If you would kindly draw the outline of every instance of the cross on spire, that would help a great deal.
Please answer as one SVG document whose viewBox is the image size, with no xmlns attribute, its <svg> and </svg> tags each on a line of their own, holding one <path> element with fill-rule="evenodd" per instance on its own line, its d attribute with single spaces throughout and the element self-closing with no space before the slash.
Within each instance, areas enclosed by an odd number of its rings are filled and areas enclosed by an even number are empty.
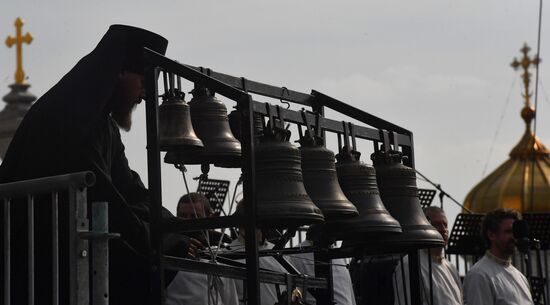
<svg viewBox="0 0 550 305">
<path fill-rule="evenodd" d="M 536 54 L 532 59 L 527 55 L 531 49 L 525 42 L 524 47 L 519 50 L 523 53 L 523 58 L 519 61 L 515 58 L 511 65 L 516 71 L 521 67 L 524 71 L 522 75 L 524 86 L 524 91 L 523 95 L 525 100 L 526 107 L 530 107 L 530 98 L 532 93 L 529 92 L 530 78 L 531 74 L 528 71 L 531 65 L 537 67 L 542 60 Z"/>
<path fill-rule="evenodd" d="M 23 84 L 25 79 L 25 73 L 23 69 L 22 58 L 22 47 L 23 43 L 29 44 L 32 42 L 33 38 L 31 34 L 27 32 L 25 35 L 22 35 L 22 27 L 24 23 L 22 19 L 18 17 L 14 24 L 16 28 L 16 36 L 14 37 L 8 36 L 5 42 L 7 47 L 10 48 L 15 44 L 16 46 L 16 50 L 17 66 L 15 74 L 15 80 L 16 84 Z"/>
</svg>

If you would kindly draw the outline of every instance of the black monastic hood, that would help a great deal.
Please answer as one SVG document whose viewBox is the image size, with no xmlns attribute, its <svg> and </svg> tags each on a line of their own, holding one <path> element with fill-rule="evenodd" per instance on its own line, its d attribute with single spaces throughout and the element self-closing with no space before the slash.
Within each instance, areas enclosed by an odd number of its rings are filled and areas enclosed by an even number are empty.
<svg viewBox="0 0 550 305">
<path fill-rule="evenodd" d="M 59 156 L 60 150 L 70 155 L 72 149 L 81 145 L 85 141 L 92 129 L 104 119 L 110 108 L 108 102 L 116 85 L 119 73 L 124 69 L 132 71 L 138 70 L 142 64 L 143 46 L 162 54 L 165 53 L 168 41 L 158 34 L 139 28 L 123 25 L 112 25 L 103 37 L 94 50 L 84 57 L 54 86 L 37 101 L 26 114 L 15 135 L 0 168 L 0 182 L 5 182 L 57 174 L 69 171 L 76 170 L 76 168 L 69 168 L 63 169 L 61 165 L 56 169 L 42 171 L 36 168 L 33 172 L 21 173 L 15 171 L 20 171 L 24 168 L 30 171 L 23 163 L 32 159 L 50 163 L 57 162 L 64 162 L 68 156 Z M 24 146 L 26 153 L 21 153 Z"/>
</svg>

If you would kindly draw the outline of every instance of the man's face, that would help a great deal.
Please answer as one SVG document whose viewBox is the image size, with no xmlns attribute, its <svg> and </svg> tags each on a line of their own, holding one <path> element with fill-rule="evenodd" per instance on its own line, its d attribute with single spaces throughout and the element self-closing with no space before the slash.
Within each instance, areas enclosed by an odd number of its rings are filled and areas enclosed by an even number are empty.
<svg viewBox="0 0 550 305">
<path fill-rule="evenodd" d="M 434 226 L 437 230 L 442 236 L 445 242 L 446 246 L 448 242 L 448 222 L 446 217 L 443 213 L 435 212 L 431 212 L 429 216 L 429 220 L 432 226 Z"/>
<path fill-rule="evenodd" d="M 491 247 L 493 247 L 501 253 L 505 255 L 510 256 L 514 254 L 515 250 L 515 240 L 513 234 L 513 225 L 514 219 L 505 219 L 501 221 L 501 222 L 497 232 L 488 231 L 488 237 L 491 242 Z"/>
<path fill-rule="evenodd" d="M 132 121 L 132 112 L 145 96 L 144 83 L 144 75 L 132 72 L 124 71 L 118 75 L 118 81 L 113 94 L 112 101 L 113 104 L 112 109 L 112 117 L 122 129 L 128 131 L 131 129 Z"/>
<path fill-rule="evenodd" d="M 204 218 L 206 217 L 202 202 L 194 202 L 192 205 L 191 203 L 180 205 L 180 209 L 178 211 L 178 216 L 187 219 Z M 196 217 L 195 214 L 195 210 L 196 212 Z"/>
</svg>

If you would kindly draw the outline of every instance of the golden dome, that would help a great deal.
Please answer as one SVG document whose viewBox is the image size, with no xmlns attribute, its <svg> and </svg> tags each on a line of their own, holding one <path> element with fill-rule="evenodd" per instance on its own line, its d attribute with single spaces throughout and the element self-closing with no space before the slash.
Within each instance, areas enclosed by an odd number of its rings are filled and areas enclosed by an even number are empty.
<svg viewBox="0 0 550 305">
<path fill-rule="evenodd" d="M 480 182 L 469 192 L 464 201 L 464 206 L 475 213 L 485 213 L 499 207 L 510 208 L 523 212 L 550 212 L 550 152 L 534 134 L 531 130 L 531 121 L 535 116 L 535 110 L 530 106 L 529 77 L 527 69 L 531 63 L 537 65 L 540 61 L 536 56 L 534 61 L 527 57 L 528 48 L 526 45 L 522 50 L 524 57 L 521 62 L 514 60 L 513 67 L 522 66 L 525 70 L 523 77 L 525 88 L 525 105 L 521 111 L 521 115 L 526 124 L 525 132 L 520 140 L 509 154 L 509 159 L 502 164 Z"/>
</svg>

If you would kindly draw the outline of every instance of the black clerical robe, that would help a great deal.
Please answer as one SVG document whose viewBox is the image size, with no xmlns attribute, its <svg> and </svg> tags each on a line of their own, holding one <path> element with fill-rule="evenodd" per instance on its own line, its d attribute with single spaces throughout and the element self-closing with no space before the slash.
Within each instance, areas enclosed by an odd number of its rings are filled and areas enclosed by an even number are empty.
<svg viewBox="0 0 550 305">
<path fill-rule="evenodd" d="M 110 241 L 110 304 L 147 304 L 150 295 L 149 282 L 149 203 L 148 192 L 137 174 L 129 168 L 119 131 L 110 114 L 113 93 L 120 72 L 134 64 L 145 46 L 164 54 L 167 43 L 165 39 L 153 33 L 133 27 L 116 25 L 111 27 L 94 50 L 78 62 L 75 67 L 33 105 L 18 128 L 0 168 L 0 183 L 17 181 L 83 171 L 92 171 L 96 176 L 96 184 L 88 189 L 88 203 L 95 201 L 107 201 L 109 209 L 109 231 L 121 234 L 121 238 Z M 51 209 L 49 204 L 43 204 L 49 198 L 37 198 L 35 208 L 36 304 L 51 304 Z M 13 304 L 26 304 L 26 257 L 26 200 L 12 201 L 12 298 Z M 65 253 L 69 250 L 66 243 L 67 233 L 63 228 L 67 223 L 66 197 L 60 196 L 60 230 L 61 304 L 67 304 L 68 267 Z M 189 238 L 179 235 L 170 235 L 165 238 L 165 248 L 172 255 L 186 256 Z M 173 217 L 168 211 L 164 210 L 164 217 Z M 128 57 L 133 60 L 128 64 Z"/>
</svg>

